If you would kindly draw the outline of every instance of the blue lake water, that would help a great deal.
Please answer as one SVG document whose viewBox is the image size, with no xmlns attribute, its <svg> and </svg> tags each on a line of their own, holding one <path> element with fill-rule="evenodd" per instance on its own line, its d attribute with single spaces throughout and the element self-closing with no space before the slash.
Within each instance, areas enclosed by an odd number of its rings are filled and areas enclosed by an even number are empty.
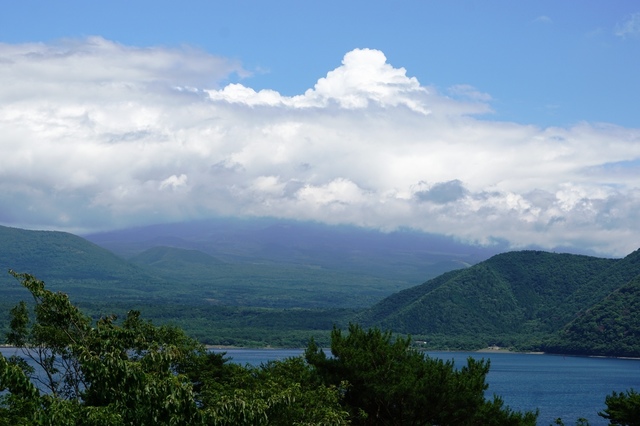
<svg viewBox="0 0 640 426">
<path fill-rule="evenodd" d="M 545 426 L 553 424 L 556 418 L 562 418 L 566 425 L 574 425 L 577 419 L 581 417 L 586 418 L 592 426 L 607 425 L 607 421 L 596 414 L 606 408 L 604 402 L 605 396 L 614 391 L 624 391 L 630 388 L 640 389 L 640 360 L 562 356 L 550 355 L 503 353 L 449 352 L 428 352 L 429 356 L 455 361 L 456 366 L 464 366 L 468 357 L 490 359 L 491 367 L 487 380 L 489 387 L 487 392 L 489 396 L 496 394 L 501 396 L 507 405 L 516 410 L 539 410 L 538 424 Z M 227 355 L 236 363 L 258 365 L 263 362 L 301 355 L 302 350 L 239 349 L 227 349 Z"/>
<path fill-rule="evenodd" d="M 488 396 L 495 394 L 502 396 L 507 405 L 516 410 L 540 410 L 538 424 L 543 426 L 552 425 L 556 418 L 561 417 L 567 425 L 573 425 L 579 417 L 587 418 L 592 426 L 604 426 L 608 423 L 596 414 L 605 408 L 604 397 L 614 391 L 624 391 L 630 388 L 640 389 L 640 360 L 526 354 L 459 352 L 428 352 L 428 356 L 446 359 L 453 359 L 457 366 L 465 365 L 467 357 L 491 359 L 491 368 L 486 381 L 489 383 Z M 234 363 L 257 365 L 272 360 L 278 360 L 293 356 L 300 356 L 303 351 L 299 349 L 225 349 L 226 354 Z M 6 356 L 20 353 L 14 349 L 0 348 L 0 353 Z"/>
</svg>

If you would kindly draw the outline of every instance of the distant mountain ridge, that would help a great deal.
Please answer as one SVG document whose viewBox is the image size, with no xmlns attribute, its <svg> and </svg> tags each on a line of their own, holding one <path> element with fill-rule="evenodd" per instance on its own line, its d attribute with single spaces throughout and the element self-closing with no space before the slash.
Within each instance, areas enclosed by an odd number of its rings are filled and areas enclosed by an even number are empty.
<svg viewBox="0 0 640 426">
<path fill-rule="evenodd" d="M 448 237 L 405 231 L 387 233 L 348 226 L 332 226 L 315 223 L 268 219 L 258 219 L 248 220 L 225 218 L 213 220 L 185 223 L 154 225 L 131 229 L 86 235 L 87 239 L 127 259 L 131 258 L 150 248 L 162 246 L 201 251 L 228 263 L 258 263 L 300 265 L 405 281 L 408 287 L 450 270 L 462 268 L 474 264 L 502 251 L 505 247 L 480 247 L 458 242 Z"/>
<path fill-rule="evenodd" d="M 486 251 L 446 241 L 439 251 L 436 243 L 408 234 L 381 235 L 343 228 L 328 236 L 326 227 L 265 222 L 224 226 L 220 222 L 205 228 L 192 225 L 137 230 L 91 236 L 94 240 L 119 249 L 120 256 L 79 236 L 56 231 L 30 231 L 0 226 L 0 268 L 31 273 L 44 280 L 51 289 L 68 293 L 73 299 L 93 303 L 99 311 L 114 306 L 146 306 L 164 320 L 173 318 L 187 325 L 198 321 L 198 335 L 207 340 L 213 319 L 236 318 L 225 326 L 225 333 L 238 334 L 239 318 L 250 320 L 254 334 L 243 338 L 254 341 L 255 335 L 274 328 L 267 318 L 286 318 L 286 324 L 305 324 L 297 333 L 307 333 L 304 318 L 320 318 L 319 309 L 332 309 L 342 323 L 355 314 L 351 321 L 416 336 L 435 346 L 475 348 L 490 344 L 563 353 L 640 356 L 640 249 L 621 259 L 530 250 L 499 253 L 481 260 Z M 25 293 L 8 273 L 0 275 L 0 294 L 5 304 L 23 297 Z M 427 272 L 433 277 L 419 285 L 411 285 L 409 279 Z M 220 334 L 219 341 L 234 341 Z"/>
<path fill-rule="evenodd" d="M 409 287 L 453 269 L 460 269 L 485 259 L 496 253 L 499 247 L 478 247 L 458 242 L 451 238 L 406 231 L 386 233 L 349 226 L 330 226 L 318 223 L 268 219 L 243 219 L 222 218 L 196 222 L 154 225 L 137 228 L 86 235 L 87 239 L 108 249 L 141 267 L 149 268 L 171 279 L 195 283 L 200 288 L 210 290 L 207 299 L 229 304 L 247 304 L 270 307 L 366 307 L 399 290 Z M 198 251 L 224 263 L 216 266 L 211 264 L 187 265 L 186 255 Z M 166 261 L 150 260 L 161 252 Z M 173 250 L 171 255 L 174 262 L 167 262 L 168 250 Z M 252 296 L 256 289 L 265 294 Z"/>
<path fill-rule="evenodd" d="M 408 233 L 386 234 L 347 227 L 328 227 L 324 225 L 267 220 L 246 221 L 221 220 L 196 223 L 161 225 L 90 235 L 85 238 L 62 232 L 48 231 L 31 231 L 5 227 L 0 227 L 0 265 L 21 272 L 30 272 L 73 297 L 94 297 L 142 300 L 146 297 L 171 303 L 178 300 L 191 304 L 214 303 L 234 306 L 324 308 L 363 308 L 397 291 L 449 270 L 467 266 L 489 256 L 491 250 L 459 244 L 445 238 Z M 7 275 L 0 277 L 0 283 L 15 281 Z M 16 287 L 2 286 L 0 295 Z"/>
</svg>

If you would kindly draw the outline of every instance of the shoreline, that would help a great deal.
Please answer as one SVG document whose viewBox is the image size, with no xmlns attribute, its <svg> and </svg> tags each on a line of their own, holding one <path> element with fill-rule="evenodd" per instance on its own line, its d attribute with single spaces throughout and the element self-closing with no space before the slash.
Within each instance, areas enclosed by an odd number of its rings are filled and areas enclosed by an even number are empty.
<svg viewBox="0 0 640 426">
<path fill-rule="evenodd" d="M 472 352 L 481 353 L 505 353 L 520 354 L 543 355 L 548 353 L 541 351 L 517 351 L 506 348 L 498 347 L 488 347 L 479 349 Z"/>
<path fill-rule="evenodd" d="M 539 351 L 517 351 L 500 347 L 487 347 L 475 350 L 454 350 L 438 349 L 418 348 L 416 349 L 422 352 L 458 353 L 463 352 L 485 354 L 509 354 L 544 355 L 570 357 L 579 357 L 609 359 L 618 359 L 640 361 L 640 356 L 636 357 L 630 356 L 595 355 L 583 354 L 573 354 L 551 353 Z M 227 345 L 204 345 L 205 349 L 218 351 L 231 350 L 263 350 L 267 351 L 288 350 L 299 350 L 303 351 L 307 348 L 301 347 L 274 347 L 270 346 L 262 347 L 250 347 Z M 19 350 L 24 348 L 4 344 L 0 344 L 0 350 Z M 330 350 L 330 348 L 323 348 L 326 350 Z"/>
</svg>

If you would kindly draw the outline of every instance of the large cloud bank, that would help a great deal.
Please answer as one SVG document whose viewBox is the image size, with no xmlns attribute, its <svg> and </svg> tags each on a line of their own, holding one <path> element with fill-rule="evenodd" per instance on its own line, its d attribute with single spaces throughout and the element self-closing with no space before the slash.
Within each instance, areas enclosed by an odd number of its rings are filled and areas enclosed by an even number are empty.
<svg viewBox="0 0 640 426">
<path fill-rule="evenodd" d="M 0 223 L 22 227 L 67 229 L 78 232 L 221 215 L 268 216 L 372 227 L 387 230 L 403 227 L 455 236 L 481 244 L 504 238 L 516 248 L 533 244 L 545 247 L 572 246 L 620 256 L 640 247 L 640 130 L 593 123 L 580 123 L 568 128 L 545 128 L 491 120 L 490 96 L 464 84 L 448 89 L 447 96 L 409 76 L 406 70 L 389 64 L 381 51 L 360 48 L 347 53 L 340 64 L 304 93 L 290 98 L 270 90 L 255 91 L 241 84 L 222 84 L 231 75 L 246 75 L 239 64 L 192 49 L 138 48 L 120 45 L 98 37 L 47 44 L 0 45 L 0 189 Z"/>
</svg>

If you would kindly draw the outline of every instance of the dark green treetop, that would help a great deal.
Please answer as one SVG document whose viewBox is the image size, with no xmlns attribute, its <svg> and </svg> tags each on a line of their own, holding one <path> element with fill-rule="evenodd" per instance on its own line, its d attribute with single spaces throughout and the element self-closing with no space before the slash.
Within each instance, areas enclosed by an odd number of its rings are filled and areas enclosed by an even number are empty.
<svg viewBox="0 0 640 426">
<path fill-rule="evenodd" d="M 466 366 L 456 370 L 453 362 L 429 358 L 423 353 L 411 348 L 410 338 L 394 338 L 390 332 L 383 332 L 378 329 L 363 330 L 360 326 L 351 323 L 347 335 L 335 327 L 332 333 L 331 346 L 332 358 L 328 356 L 312 341 L 305 353 L 306 361 L 314 366 L 325 383 L 341 387 L 345 395 L 344 400 L 353 424 L 372 425 L 535 425 L 537 412 L 514 412 L 504 405 L 499 396 L 487 401 L 484 395 L 487 385 L 485 379 L 489 369 L 489 361 L 468 359 Z"/>
</svg>

